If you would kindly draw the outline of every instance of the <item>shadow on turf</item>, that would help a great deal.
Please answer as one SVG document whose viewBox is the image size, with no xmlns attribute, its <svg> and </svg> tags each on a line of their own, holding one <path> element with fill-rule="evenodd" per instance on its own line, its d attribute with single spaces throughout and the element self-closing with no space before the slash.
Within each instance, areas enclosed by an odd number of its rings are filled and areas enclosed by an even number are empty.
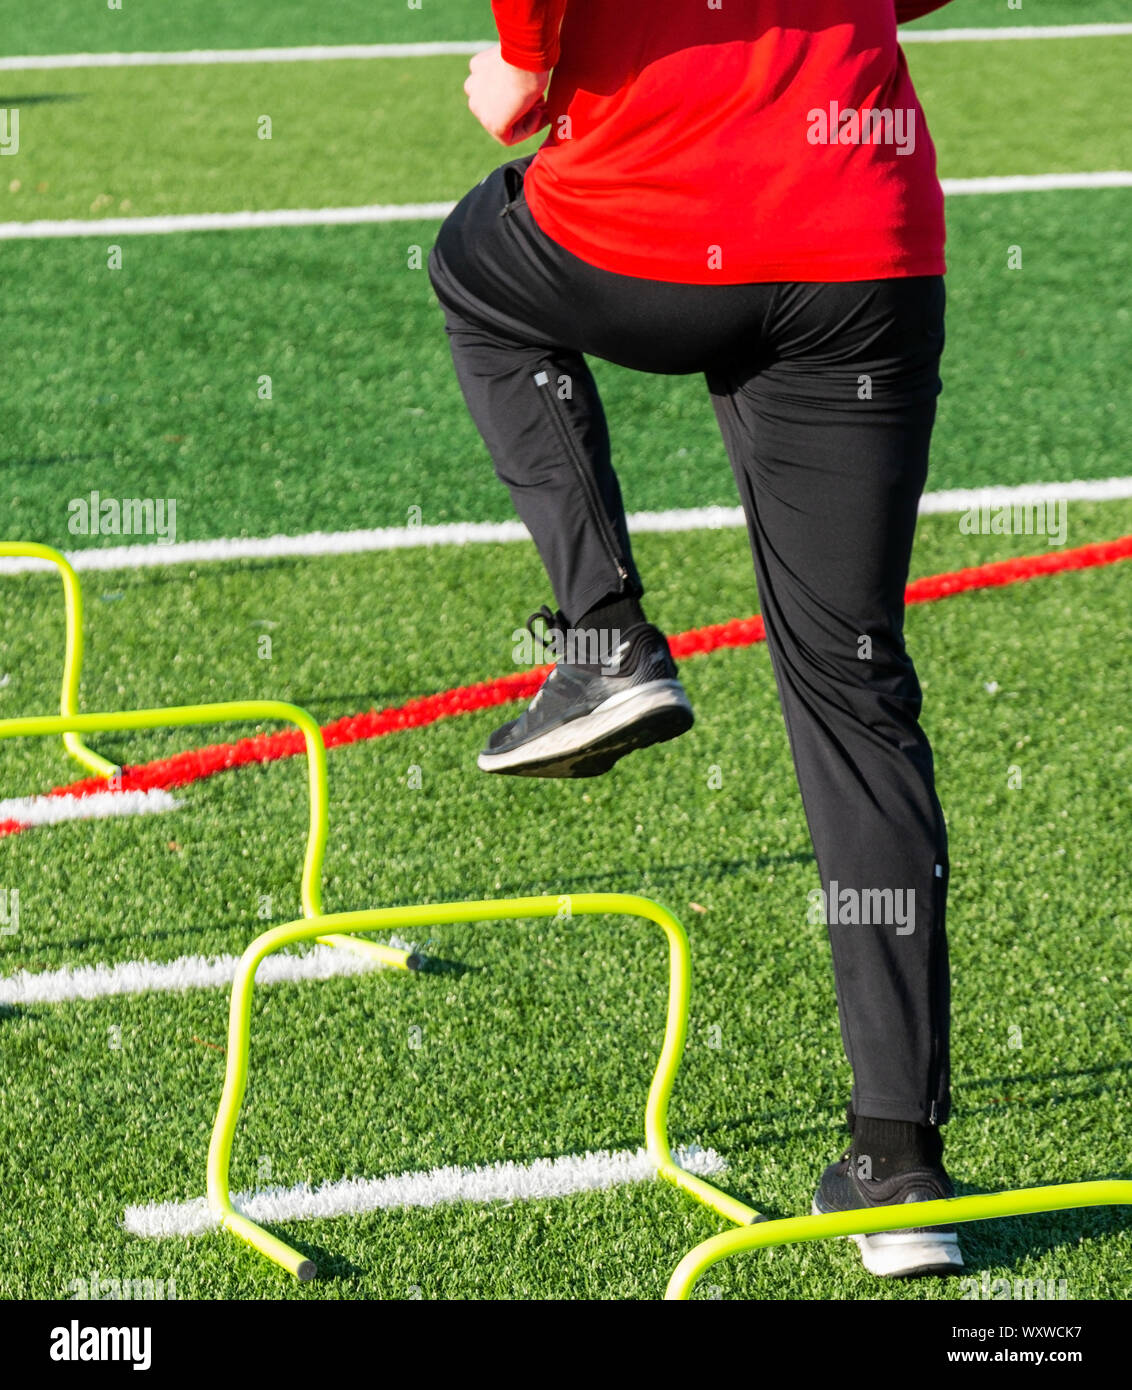
<svg viewBox="0 0 1132 1390">
<path fill-rule="evenodd" d="M 1013 1089 L 1029 1082 L 1047 1088 L 1053 1081 L 1065 1081 L 1083 1077 L 1102 1077 L 1132 1072 L 1132 1059 L 1106 1064 L 1048 1073 L 1027 1073 L 1006 1078 L 993 1077 L 963 1082 L 962 1092 Z M 1111 1093 L 1111 1085 L 1100 1084 L 1064 1094 L 1050 1094 L 1030 1099 L 1008 1095 L 1005 1100 L 1032 1111 L 1065 1105 Z M 762 1122 L 787 1119 L 801 1109 L 801 1105 L 747 1115 L 706 1126 L 699 1131 L 705 1138 L 741 1130 Z M 813 1124 L 801 1129 L 791 1127 L 788 1133 L 763 1132 L 751 1139 L 749 1146 L 754 1149 L 782 1144 L 802 1136 L 831 1137 L 831 1126 L 827 1124 Z M 968 1115 L 983 1114 L 1002 1102 L 996 1099 L 984 1104 L 963 1104 L 963 1112 Z M 814 1102 L 818 1109 L 828 1106 L 835 1114 L 839 1105 L 829 1098 Z M 832 1134 L 848 1138 L 848 1132 L 834 1126 Z"/>
<path fill-rule="evenodd" d="M 462 976 L 473 973 L 483 973 L 487 970 L 486 966 L 470 965 L 463 962 L 436 957 L 422 950 L 421 955 L 422 963 L 416 973 L 423 975 L 452 976 Z"/>
<path fill-rule="evenodd" d="M 206 925 L 189 923 L 169 928 L 150 928 L 145 933 L 146 942 L 158 940 L 183 939 L 188 946 L 197 931 L 231 931 L 239 934 L 236 950 L 246 945 L 252 936 L 268 929 L 273 923 L 250 922 L 245 918 L 234 918 L 219 921 L 213 920 Z M 487 967 L 433 956 L 425 947 L 421 950 L 422 964 L 417 973 L 424 975 L 460 976 L 484 971 Z M 82 951 L 93 946 L 101 946 L 116 939 L 133 943 L 138 935 L 135 928 L 99 932 L 97 937 L 87 936 L 51 943 L 71 951 Z M 280 918 L 276 925 L 288 919 Z"/>
<path fill-rule="evenodd" d="M 47 104 L 76 102 L 85 99 L 85 94 L 77 93 L 38 93 L 27 95 L 0 95 L 0 107 L 43 105 Z"/>
<path fill-rule="evenodd" d="M 648 893 L 655 884 L 676 880 L 681 876 L 693 872 L 700 876 L 725 877 L 738 873 L 795 865 L 814 864 L 814 856 L 810 850 L 783 854 L 761 855 L 756 857 L 713 860 L 707 859 L 686 863 L 667 864 L 648 870 L 648 883 L 643 886 L 639 880 L 626 884 L 623 873 L 598 874 L 591 870 L 574 876 L 555 875 L 553 891 L 572 888 L 589 892 Z M 511 896 L 535 895 L 549 892 L 545 880 L 525 880 L 509 886 L 507 890 Z"/>
<path fill-rule="evenodd" d="M 279 1235 L 302 1255 L 316 1263 L 318 1273 L 313 1281 L 298 1286 L 312 1290 L 317 1298 L 318 1285 L 328 1280 L 364 1276 L 368 1271 L 354 1264 L 340 1254 L 319 1245 L 297 1239 L 291 1234 Z M 258 1260 L 257 1269 L 261 1272 L 269 1268 L 264 1259 L 245 1249 L 249 1258 Z M 279 1234 L 278 1228 L 267 1225 L 267 1230 L 273 1234 Z M 271 1272 L 279 1276 L 281 1272 L 276 1266 L 270 1266 Z"/>
</svg>

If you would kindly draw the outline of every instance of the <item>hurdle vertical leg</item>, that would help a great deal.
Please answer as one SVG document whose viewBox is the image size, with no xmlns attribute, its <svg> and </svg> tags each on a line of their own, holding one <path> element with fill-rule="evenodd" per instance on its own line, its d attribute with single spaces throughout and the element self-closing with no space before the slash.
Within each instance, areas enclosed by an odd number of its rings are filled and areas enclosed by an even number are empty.
<svg viewBox="0 0 1132 1390">
<path fill-rule="evenodd" d="M 60 716 L 72 716 L 78 714 L 78 698 L 83 656 L 83 603 L 81 586 L 74 569 L 62 553 L 50 547 L 36 543 L 0 541 L 0 557 L 38 559 L 56 566 L 63 584 L 65 607 L 65 651 L 60 703 Z M 88 771 L 103 778 L 112 779 L 121 769 L 89 748 L 76 732 L 69 730 L 61 735 L 65 750 Z"/>
</svg>

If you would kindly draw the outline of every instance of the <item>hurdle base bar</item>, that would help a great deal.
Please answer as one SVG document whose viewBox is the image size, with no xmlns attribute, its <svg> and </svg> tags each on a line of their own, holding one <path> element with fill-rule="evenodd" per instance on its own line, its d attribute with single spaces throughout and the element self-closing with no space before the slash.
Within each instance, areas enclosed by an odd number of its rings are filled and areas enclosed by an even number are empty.
<svg viewBox="0 0 1132 1390">
<path fill-rule="evenodd" d="M 650 1148 L 649 1152 L 661 1177 L 722 1217 L 742 1228 L 764 1220 L 760 1213 L 739 1199 L 724 1192 L 697 1176 L 678 1167 L 670 1158 L 654 1152 Z"/>
<path fill-rule="evenodd" d="M 302 1282 L 307 1282 L 317 1275 L 317 1267 L 315 1263 L 240 1213 L 229 1209 L 223 1215 L 221 1221 L 222 1227 L 285 1269 Z"/>
<path fill-rule="evenodd" d="M 1132 1180 L 1112 1179 L 1055 1185 L 852 1211 L 764 1221 L 753 1227 L 726 1232 L 711 1238 L 692 1249 L 680 1262 L 667 1285 L 666 1301 L 688 1300 L 702 1274 L 719 1261 L 744 1252 L 790 1243 L 933 1226 L 1106 1205 L 1132 1205 Z"/>
<path fill-rule="evenodd" d="M 422 959 L 417 952 L 395 947 L 340 933 L 335 933 L 316 938 L 319 944 L 347 951 L 382 967 L 414 971 L 421 969 Z"/>
<path fill-rule="evenodd" d="M 121 766 L 110 761 L 92 749 L 76 734 L 68 733 L 63 735 L 63 744 L 65 749 L 72 758 L 93 775 L 112 781 L 120 777 L 122 770 Z"/>
<path fill-rule="evenodd" d="M 762 1219 L 752 1208 L 700 1178 L 679 1168 L 673 1159 L 667 1135 L 668 1102 L 685 1046 L 690 985 L 690 956 L 684 927 L 666 909 L 648 899 L 631 895 L 606 893 L 449 903 L 321 915 L 275 927 L 254 940 L 243 953 L 234 976 L 231 996 L 225 1081 L 210 1141 L 207 1176 L 208 1203 L 220 1226 L 299 1279 L 312 1278 L 316 1270 L 312 1261 L 232 1207 L 229 1173 L 232 1144 L 247 1083 L 252 999 L 256 970 L 266 956 L 296 942 L 374 931 L 507 919 L 542 918 L 568 919 L 575 915 L 610 914 L 642 917 L 662 928 L 669 944 L 669 991 L 664 1041 L 649 1089 L 645 1112 L 646 1151 L 657 1166 L 658 1174 L 728 1220 L 745 1224 Z"/>
</svg>

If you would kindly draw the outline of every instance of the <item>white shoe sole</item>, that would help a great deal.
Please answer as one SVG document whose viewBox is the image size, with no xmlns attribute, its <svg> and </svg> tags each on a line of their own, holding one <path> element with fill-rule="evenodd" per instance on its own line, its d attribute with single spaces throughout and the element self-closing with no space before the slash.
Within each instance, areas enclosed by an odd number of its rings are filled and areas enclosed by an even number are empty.
<svg viewBox="0 0 1132 1390">
<path fill-rule="evenodd" d="M 602 747 L 618 746 L 617 735 L 627 733 L 625 751 L 671 737 L 692 725 L 692 711 L 681 683 L 674 678 L 644 683 L 611 696 L 589 714 L 556 727 L 514 749 L 499 753 L 481 752 L 477 760 L 478 767 L 485 772 L 502 772 L 527 768 L 537 769 L 588 755 L 599 757 Z M 632 742 L 631 730 L 642 724 L 640 743 Z"/>
<path fill-rule="evenodd" d="M 857 1243 L 866 1270 L 878 1277 L 908 1277 L 918 1275 L 945 1274 L 962 1269 L 964 1264 L 956 1233 L 937 1233 L 922 1231 L 894 1231 L 844 1237 Z M 812 1205 L 812 1214 L 821 1214 L 816 1201 Z"/>
</svg>

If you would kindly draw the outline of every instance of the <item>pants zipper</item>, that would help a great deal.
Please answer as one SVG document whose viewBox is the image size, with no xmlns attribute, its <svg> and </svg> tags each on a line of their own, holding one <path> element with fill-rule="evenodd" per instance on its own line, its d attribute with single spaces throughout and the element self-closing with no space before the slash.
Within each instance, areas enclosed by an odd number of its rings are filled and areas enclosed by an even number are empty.
<svg viewBox="0 0 1132 1390">
<path fill-rule="evenodd" d="M 943 867 L 937 862 L 933 871 L 934 907 L 935 911 L 933 937 L 929 953 L 929 975 L 937 1026 L 933 1028 L 930 1065 L 930 1099 L 928 1123 L 933 1126 L 939 1124 L 939 1102 L 937 1096 L 941 1076 L 942 1011 L 938 983 L 939 950 L 938 941 L 939 924 L 942 919 L 942 901 L 947 890 L 947 881 L 944 873 L 935 873 Z"/>
<path fill-rule="evenodd" d="M 569 421 L 564 419 L 552 387 L 549 369 L 544 369 L 534 375 L 535 385 L 548 408 L 549 415 L 578 477 L 592 519 L 601 538 L 608 557 L 623 584 L 629 580 L 629 573 L 619 553 L 613 529 L 599 497 L 593 477 L 579 451 Z"/>
</svg>

